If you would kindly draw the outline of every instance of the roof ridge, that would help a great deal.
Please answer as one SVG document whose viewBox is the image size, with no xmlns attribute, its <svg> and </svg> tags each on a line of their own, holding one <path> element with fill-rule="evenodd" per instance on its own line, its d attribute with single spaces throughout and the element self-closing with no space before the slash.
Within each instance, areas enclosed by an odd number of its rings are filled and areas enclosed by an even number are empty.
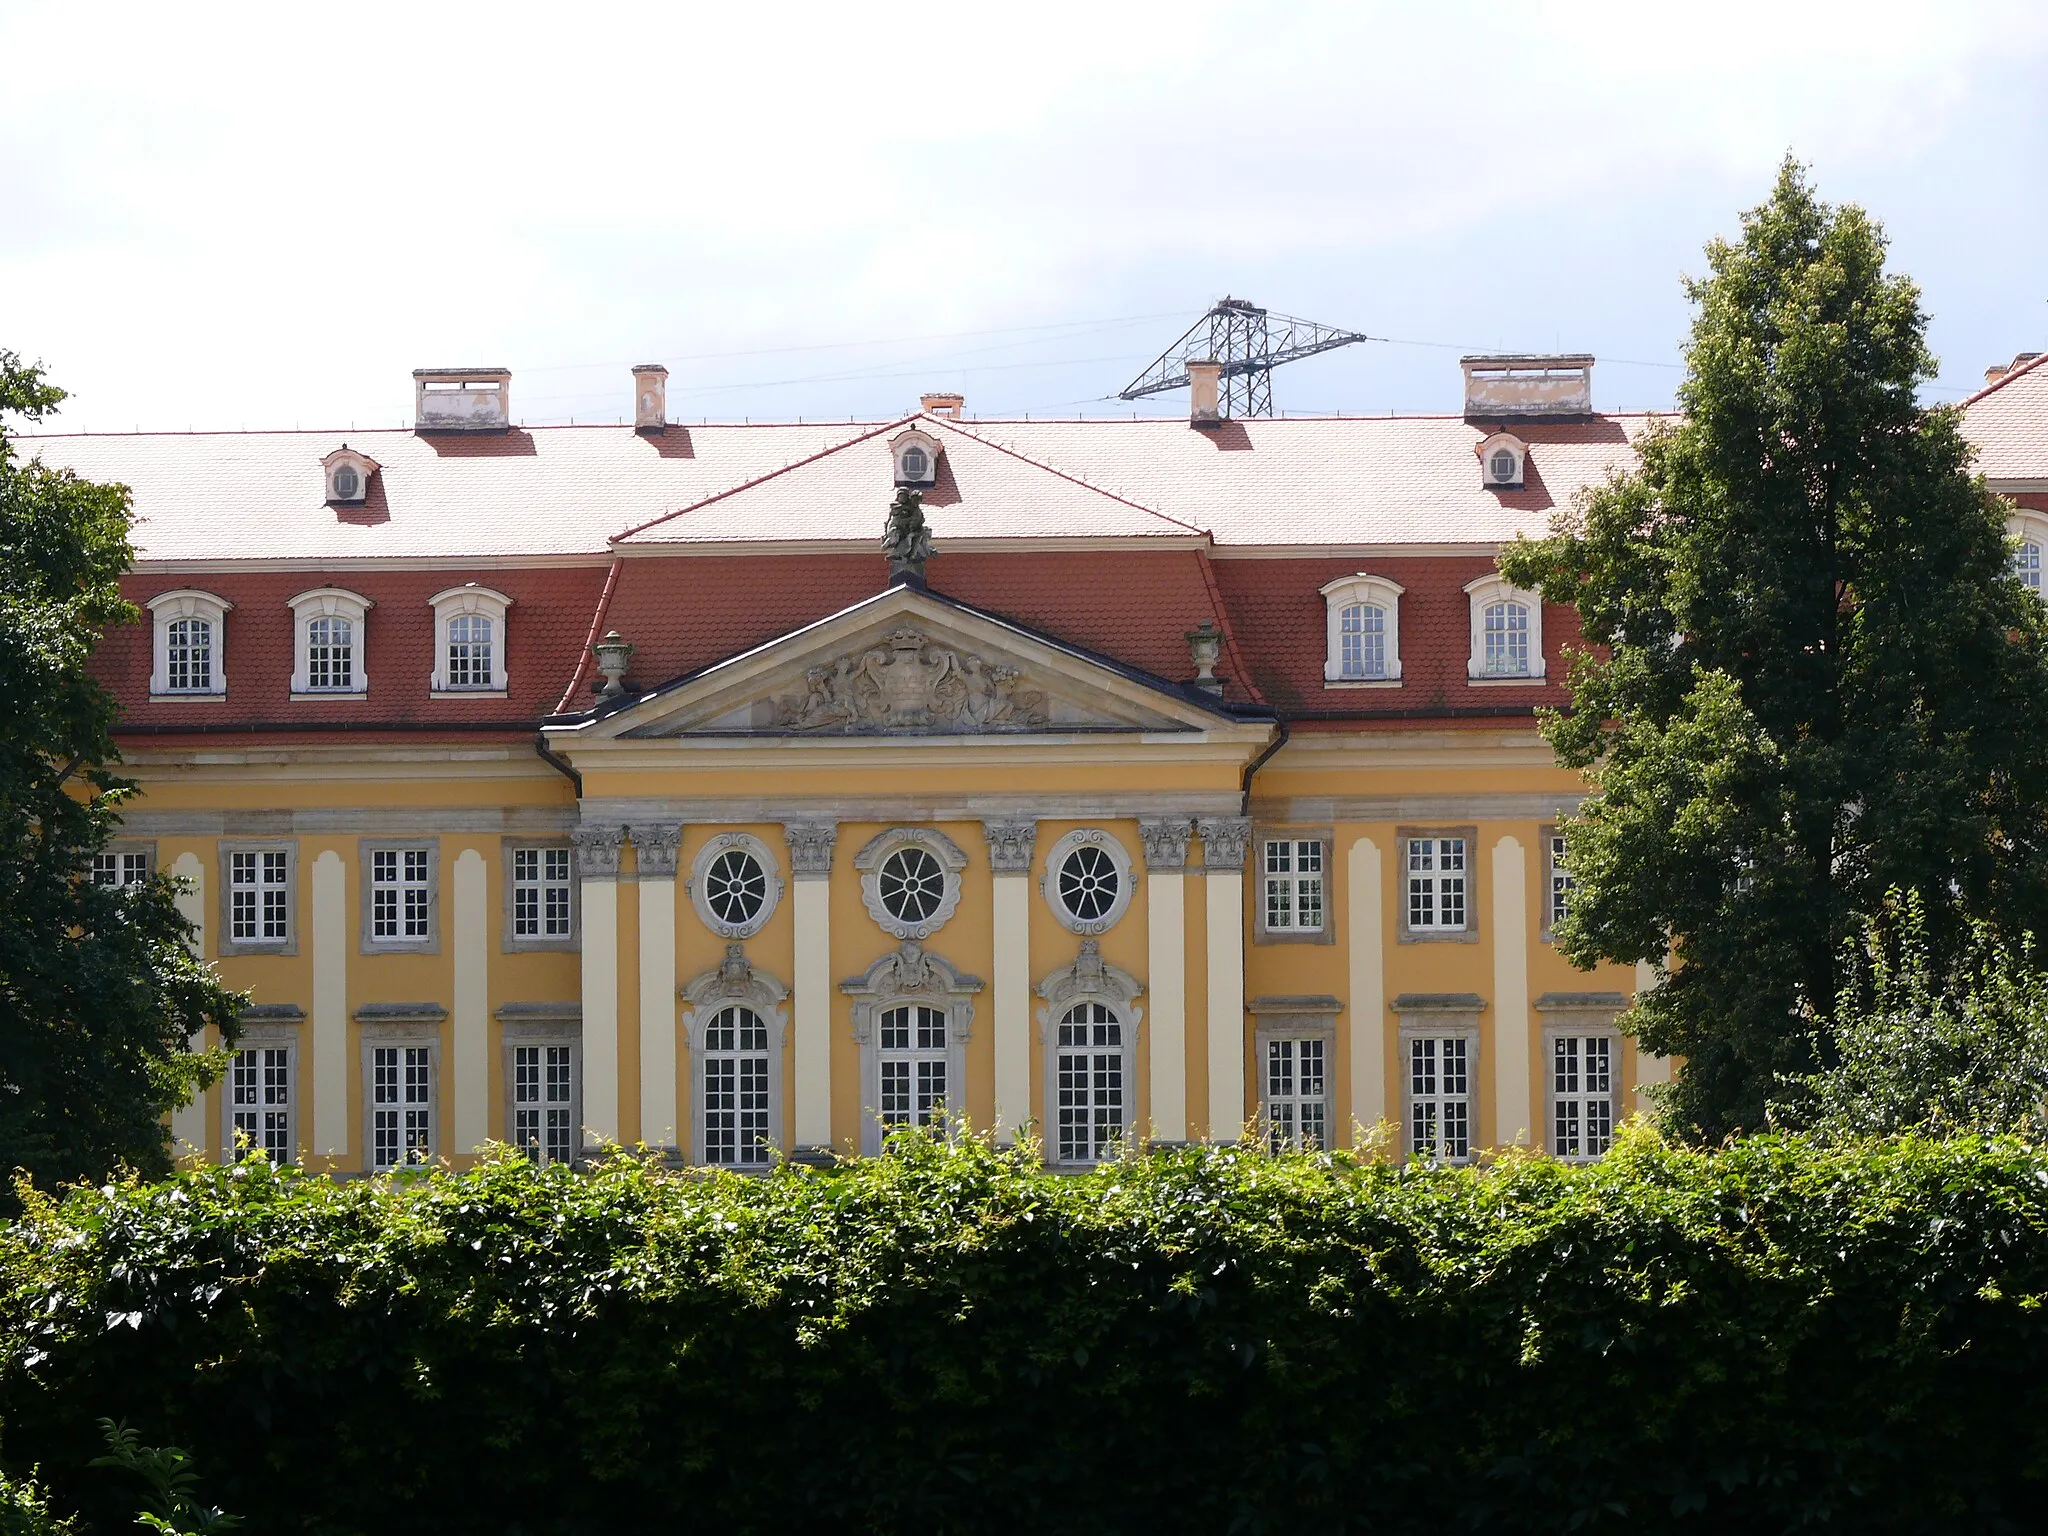
<svg viewBox="0 0 2048 1536">
<path fill-rule="evenodd" d="M 1139 502 L 1122 493 L 1094 483 L 1080 475 L 1031 456 L 1011 446 L 967 429 L 951 419 L 933 416 L 929 419 L 978 443 L 1049 474 L 1111 499 L 1186 532 L 1213 539 L 1212 530 L 1185 521 Z"/>
<path fill-rule="evenodd" d="M 2008 384 L 2048 365 L 2048 350 L 2044 350 L 2020 367 L 2012 369 L 1968 396 L 1958 403 L 1958 408 L 1965 408 L 2003 388 Z"/>
</svg>

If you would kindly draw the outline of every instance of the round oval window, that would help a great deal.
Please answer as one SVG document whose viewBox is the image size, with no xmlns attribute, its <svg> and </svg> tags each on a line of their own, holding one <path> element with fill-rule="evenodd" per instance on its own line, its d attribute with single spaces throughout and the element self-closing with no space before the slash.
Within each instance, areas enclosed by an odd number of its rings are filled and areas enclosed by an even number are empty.
<svg viewBox="0 0 2048 1536">
<path fill-rule="evenodd" d="M 904 479 L 920 480 L 926 477 L 929 466 L 929 457 L 922 448 L 912 446 L 904 450 L 901 462 Z"/>
<path fill-rule="evenodd" d="M 1515 479 L 1515 459 L 1511 451 L 1499 448 L 1491 457 L 1493 479 L 1499 483 L 1512 483 Z"/>
<path fill-rule="evenodd" d="M 343 464 L 334 471 L 333 483 L 336 496 L 341 499 L 353 499 L 358 495 L 362 484 L 359 472 L 353 465 Z"/>
<path fill-rule="evenodd" d="M 1098 922 L 1112 910 L 1119 894 L 1121 878 L 1115 863 L 1107 852 L 1096 846 L 1085 844 L 1073 849 L 1062 861 L 1056 877 L 1056 886 L 1061 904 L 1077 921 Z"/>
<path fill-rule="evenodd" d="M 894 851 L 882 864 L 878 872 L 878 892 L 884 909 L 901 923 L 916 924 L 929 920 L 938 909 L 945 895 L 945 874 L 937 859 L 923 847 L 909 846 Z"/>
<path fill-rule="evenodd" d="M 705 875 L 704 901 L 711 911 L 724 924 L 739 926 L 752 922 L 760 913 L 766 901 L 767 877 L 760 863 L 752 854 L 740 849 L 729 849 L 714 861 Z"/>
</svg>

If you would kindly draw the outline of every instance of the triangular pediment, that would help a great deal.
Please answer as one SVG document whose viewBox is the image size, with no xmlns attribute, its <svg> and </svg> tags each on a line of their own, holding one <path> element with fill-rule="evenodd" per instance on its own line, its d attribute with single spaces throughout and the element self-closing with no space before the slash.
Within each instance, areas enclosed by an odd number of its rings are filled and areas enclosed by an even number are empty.
<svg viewBox="0 0 2048 1536">
<path fill-rule="evenodd" d="M 1226 713 L 1178 687 L 910 585 L 899 587 L 614 709 L 577 731 L 582 738 L 640 739 L 689 737 L 815 739 L 1047 735 L 1080 732 L 1199 732 L 1234 723 Z"/>
</svg>

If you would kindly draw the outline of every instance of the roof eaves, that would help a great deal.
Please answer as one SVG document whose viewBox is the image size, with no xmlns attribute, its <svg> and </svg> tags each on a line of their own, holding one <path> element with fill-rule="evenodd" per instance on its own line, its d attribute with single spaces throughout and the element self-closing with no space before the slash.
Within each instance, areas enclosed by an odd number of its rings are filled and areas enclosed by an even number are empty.
<svg viewBox="0 0 2048 1536">
<path fill-rule="evenodd" d="M 2025 364 L 2002 375 L 1999 379 L 1987 384 L 1958 403 L 1960 408 L 1965 409 L 2017 380 L 2021 379 L 2038 370 L 2048 366 L 2048 351 L 2044 351 Z"/>
</svg>

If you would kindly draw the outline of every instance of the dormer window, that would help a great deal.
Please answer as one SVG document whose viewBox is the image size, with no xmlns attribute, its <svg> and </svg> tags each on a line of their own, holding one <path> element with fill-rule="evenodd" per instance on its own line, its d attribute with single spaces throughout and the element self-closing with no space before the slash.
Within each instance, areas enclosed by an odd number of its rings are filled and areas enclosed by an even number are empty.
<svg viewBox="0 0 2048 1536">
<path fill-rule="evenodd" d="M 1405 589 L 1389 580 L 1362 573 L 1333 581 L 1320 589 L 1326 601 L 1326 687 L 1394 686 L 1402 674 L 1399 646 L 1399 601 Z"/>
<path fill-rule="evenodd" d="M 359 505 L 367 499 L 371 477 L 380 466 L 366 455 L 349 449 L 346 444 L 321 460 L 325 479 L 325 500 L 332 505 Z"/>
<path fill-rule="evenodd" d="M 473 584 L 440 592 L 429 600 L 435 612 L 436 660 L 430 686 L 434 696 L 474 696 L 503 697 L 508 687 L 505 655 L 506 613 L 512 601 L 501 593 Z"/>
<path fill-rule="evenodd" d="M 154 642 L 151 695 L 162 697 L 217 697 L 225 695 L 224 656 L 224 617 L 232 604 L 210 593 L 188 588 L 163 593 L 147 602 L 153 620 Z"/>
<path fill-rule="evenodd" d="M 289 604 L 294 613 L 295 664 L 291 682 L 292 698 L 362 695 L 368 689 L 363 657 L 365 616 L 372 603 L 358 594 L 343 589 L 321 588 L 294 597 Z"/>
<path fill-rule="evenodd" d="M 1470 601 L 1471 646 L 1467 676 L 1476 683 L 1525 683 L 1542 681 L 1546 672 L 1542 638 L 1542 602 L 1539 596 L 1514 587 L 1496 574 L 1472 582 L 1464 588 Z"/>
<path fill-rule="evenodd" d="M 1527 445 L 1512 434 L 1500 431 L 1489 436 L 1476 447 L 1482 467 L 1482 482 L 1486 488 L 1495 490 L 1520 489 L 1524 486 Z"/>
<path fill-rule="evenodd" d="M 899 433 L 890 443 L 893 460 L 895 484 L 900 487 L 928 487 L 935 483 L 939 444 L 928 434 L 915 428 Z"/>
</svg>

